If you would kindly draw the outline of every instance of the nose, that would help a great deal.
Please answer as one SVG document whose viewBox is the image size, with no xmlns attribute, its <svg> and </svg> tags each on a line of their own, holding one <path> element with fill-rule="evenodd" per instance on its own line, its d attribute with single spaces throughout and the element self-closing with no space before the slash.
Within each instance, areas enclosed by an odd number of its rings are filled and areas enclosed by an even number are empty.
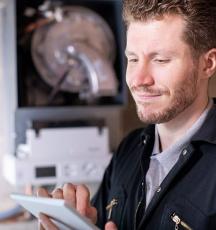
<svg viewBox="0 0 216 230">
<path fill-rule="evenodd" d="M 147 86 L 152 86 L 154 83 L 154 79 L 150 69 L 147 63 L 139 63 L 139 64 L 135 66 L 131 69 L 130 67 L 127 68 L 126 77 L 128 86 L 132 87 Z"/>
</svg>

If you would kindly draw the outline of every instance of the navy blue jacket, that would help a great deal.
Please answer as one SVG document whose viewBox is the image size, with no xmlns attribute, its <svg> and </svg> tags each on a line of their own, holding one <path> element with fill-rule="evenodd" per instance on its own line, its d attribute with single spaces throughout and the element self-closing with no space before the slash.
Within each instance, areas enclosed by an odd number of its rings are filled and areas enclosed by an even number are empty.
<svg viewBox="0 0 216 230">
<path fill-rule="evenodd" d="M 215 104 L 209 113 L 205 123 L 194 137 L 192 141 L 183 151 L 174 167 L 173 167 L 156 192 L 145 212 L 145 176 L 149 166 L 150 158 L 154 142 L 154 125 L 151 125 L 144 130 L 140 129 L 136 130 L 131 133 L 123 140 L 106 171 L 101 185 L 98 192 L 92 201 L 93 205 L 98 209 L 98 221 L 97 225 L 104 230 L 104 224 L 107 222 L 109 213 L 111 218 L 117 225 L 119 230 L 174 230 L 177 223 L 179 230 L 183 229 L 204 230 L 216 230 L 216 106 Z M 108 213 L 106 206 L 115 198 L 115 202 L 112 208 L 112 212 Z M 177 220 L 181 220 L 180 224 Z"/>
</svg>

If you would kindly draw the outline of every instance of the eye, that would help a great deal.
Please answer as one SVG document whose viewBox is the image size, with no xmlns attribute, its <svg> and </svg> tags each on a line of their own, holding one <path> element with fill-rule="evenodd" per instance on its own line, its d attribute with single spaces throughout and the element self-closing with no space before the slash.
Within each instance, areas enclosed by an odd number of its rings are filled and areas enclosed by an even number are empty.
<svg viewBox="0 0 216 230">
<path fill-rule="evenodd" d="M 128 58 L 128 62 L 130 62 L 134 63 L 138 62 L 138 59 L 136 58 Z"/>
<path fill-rule="evenodd" d="M 170 62 L 170 59 L 155 59 L 154 61 L 160 64 L 164 64 Z"/>
</svg>

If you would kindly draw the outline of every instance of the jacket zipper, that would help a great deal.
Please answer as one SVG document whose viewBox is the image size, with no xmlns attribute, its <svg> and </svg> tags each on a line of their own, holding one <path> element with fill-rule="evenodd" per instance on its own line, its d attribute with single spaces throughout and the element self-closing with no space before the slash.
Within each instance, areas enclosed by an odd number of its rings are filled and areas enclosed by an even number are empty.
<svg viewBox="0 0 216 230">
<path fill-rule="evenodd" d="M 136 230 L 136 228 L 137 222 L 136 224 L 137 220 L 136 222 L 137 218 L 137 214 L 142 203 L 144 198 L 144 181 L 142 181 L 141 186 L 141 190 L 142 188 L 141 193 L 141 199 L 139 201 L 135 211 L 135 215 L 134 226 L 134 230 Z"/>
<path fill-rule="evenodd" d="M 107 219 L 110 220 L 112 215 L 113 207 L 117 205 L 118 204 L 118 200 L 114 198 L 113 198 L 110 203 L 106 206 L 106 210 L 108 211 L 108 215 Z"/>
<path fill-rule="evenodd" d="M 184 229 L 188 230 L 192 230 L 192 228 L 186 223 L 177 215 L 175 214 L 177 213 L 173 213 L 171 216 L 171 218 L 173 221 L 174 223 L 175 221 L 175 230 L 178 230 L 179 229 L 179 225 L 183 227 Z"/>
</svg>

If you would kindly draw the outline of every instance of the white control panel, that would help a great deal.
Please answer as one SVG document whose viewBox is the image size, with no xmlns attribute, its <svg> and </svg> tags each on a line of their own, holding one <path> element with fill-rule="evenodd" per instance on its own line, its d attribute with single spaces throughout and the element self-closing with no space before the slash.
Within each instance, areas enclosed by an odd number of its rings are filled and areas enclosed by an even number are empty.
<svg viewBox="0 0 216 230">
<path fill-rule="evenodd" d="M 11 155 L 7 154 L 4 158 L 3 167 L 4 175 L 9 182 L 13 185 L 23 185 L 31 183 L 35 185 L 65 183 L 65 182 L 80 183 L 93 183 L 101 181 L 105 170 L 111 159 L 111 154 L 97 158 L 88 160 L 84 160 L 74 159 L 72 157 L 70 162 L 65 161 L 60 159 L 56 160 L 52 159 L 48 161 L 44 162 L 26 160 L 18 159 Z"/>
<path fill-rule="evenodd" d="M 16 156 L 9 154 L 5 154 L 3 166 L 4 174 L 5 178 L 13 185 L 20 185 L 31 184 L 36 185 L 64 183 L 66 182 L 79 183 L 96 183 L 101 181 L 105 170 L 110 161 L 112 155 L 109 153 L 109 142 L 108 129 L 105 127 L 74 127 L 70 128 L 46 128 L 42 129 L 38 132 L 32 129 L 27 130 L 26 135 L 26 144 L 20 144 L 18 147 Z"/>
</svg>

